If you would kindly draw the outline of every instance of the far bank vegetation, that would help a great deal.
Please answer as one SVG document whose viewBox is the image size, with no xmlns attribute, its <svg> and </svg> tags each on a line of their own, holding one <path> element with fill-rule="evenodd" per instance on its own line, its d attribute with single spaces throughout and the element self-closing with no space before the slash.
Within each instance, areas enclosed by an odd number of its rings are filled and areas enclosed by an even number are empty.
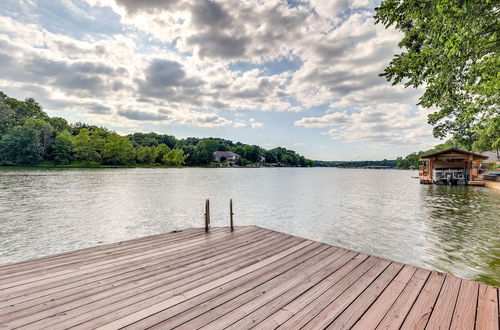
<svg viewBox="0 0 500 330">
<path fill-rule="evenodd" d="M 171 135 L 151 133 L 138 133 L 122 136 L 105 128 L 83 123 L 70 124 L 63 118 L 48 116 L 42 108 L 34 99 L 30 98 L 23 101 L 11 98 L 0 91 L 0 165 L 19 165 L 72 166 L 79 167 L 98 166 L 209 166 L 213 161 L 213 152 L 218 151 L 231 151 L 241 156 L 236 165 L 245 166 L 261 162 L 264 156 L 265 162 L 285 166 L 310 166 L 313 162 L 293 151 L 280 147 L 269 150 L 255 145 L 250 145 L 219 138 L 194 138 L 178 139 Z"/>
</svg>

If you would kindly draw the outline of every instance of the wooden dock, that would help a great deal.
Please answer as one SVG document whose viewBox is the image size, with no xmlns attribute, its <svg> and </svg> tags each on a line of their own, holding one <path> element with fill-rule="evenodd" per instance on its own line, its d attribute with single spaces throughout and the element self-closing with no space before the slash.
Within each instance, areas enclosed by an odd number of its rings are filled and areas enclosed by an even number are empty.
<svg viewBox="0 0 500 330">
<path fill-rule="evenodd" d="M 474 181 L 468 181 L 468 185 L 473 186 L 483 186 L 484 188 L 485 184 L 485 181 L 476 180 Z"/>
<path fill-rule="evenodd" d="M 0 328 L 55 329 L 80 328 L 117 329 L 170 328 L 193 329 L 245 329 L 254 327 L 258 329 L 349 329 L 499 329 L 499 288 L 439 273 L 253 226 L 235 228 L 234 233 L 226 228 L 213 228 L 208 234 L 202 229 L 188 229 L 180 232 L 158 235 L 0 266 Z"/>
<path fill-rule="evenodd" d="M 500 190 L 500 182 L 490 181 L 469 181 L 468 184 L 472 186 L 481 186 L 490 188 Z"/>
</svg>

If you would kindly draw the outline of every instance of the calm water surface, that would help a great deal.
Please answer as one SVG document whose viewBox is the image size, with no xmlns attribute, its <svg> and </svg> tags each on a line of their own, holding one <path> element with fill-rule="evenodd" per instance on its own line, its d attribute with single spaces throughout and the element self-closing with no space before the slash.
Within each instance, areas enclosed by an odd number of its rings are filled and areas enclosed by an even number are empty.
<svg viewBox="0 0 500 330">
<path fill-rule="evenodd" d="M 212 226 L 228 226 L 228 199 L 233 198 L 236 225 L 256 225 L 411 264 L 493 284 L 500 285 L 500 191 L 481 187 L 457 187 L 420 185 L 412 171 L 315 168 L 215 169 L 185 168 L 181 169 L 75 169 L 51 170 L 29 169 L 0 170 L 0 263 L 5 263 L 190 227 L 203 227 L 204 199 L 211 198 Z"/>
</svg>

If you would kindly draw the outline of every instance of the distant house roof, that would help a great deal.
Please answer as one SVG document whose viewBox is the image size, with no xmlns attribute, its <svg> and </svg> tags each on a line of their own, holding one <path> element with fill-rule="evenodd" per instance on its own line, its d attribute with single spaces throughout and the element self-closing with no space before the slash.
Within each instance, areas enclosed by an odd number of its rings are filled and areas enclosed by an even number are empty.
<svg viewBox="0 0 500 330">
<path fill-rule="evenodd" d="M 239 157 L 241 156 L 237 154 L 229 151 L 216 151 L 212 154 L 214 154 L 214 156 L 224 157 L 228 158 L 233 157 Z"/>
<path fill-rule="evenodd" d="M 442 151 L 429 154 L 425 155 L 421 157 L 422 159 L 429 158 L 443 154 L 452 153 L 456 153 L 460 154 L 469 155 L 482 159 L 488 159 L 488 156 L 471 152 L 466 151 L 455 148 L 451 148 Z"/>
</svg>

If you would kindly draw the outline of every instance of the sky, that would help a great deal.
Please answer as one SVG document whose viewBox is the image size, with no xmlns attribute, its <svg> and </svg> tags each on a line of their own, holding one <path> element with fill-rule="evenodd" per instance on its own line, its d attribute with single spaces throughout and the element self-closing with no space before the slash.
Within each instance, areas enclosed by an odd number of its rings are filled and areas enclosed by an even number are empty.
<svg viewBox="0 0 500 330">
<path fill-rule="evenodd" d="M 0 90 L 15 98 L 35 97 L 49 115 L 64 117 L 70 122 L 83 122 L 106 127 L 122 134 L 137 132 L 155 132 L 179 137 L 219 137 L 269 148 L 280 146 L 292 149 L 314 160 L 363 160 L 392 159 L 415 151 L 428 149 L 441 141 L 434 139 L 426 116 L 432 111 L 416 106 L 423 90 L 392 85 L 379 75 L 399 50 L 397 45 L 402 36 L 399 32 L 373 23 L 374 9 L 380 2 L 371 0 L 141 0 L 1 0 L 0 9 Z"/>
</svg>

